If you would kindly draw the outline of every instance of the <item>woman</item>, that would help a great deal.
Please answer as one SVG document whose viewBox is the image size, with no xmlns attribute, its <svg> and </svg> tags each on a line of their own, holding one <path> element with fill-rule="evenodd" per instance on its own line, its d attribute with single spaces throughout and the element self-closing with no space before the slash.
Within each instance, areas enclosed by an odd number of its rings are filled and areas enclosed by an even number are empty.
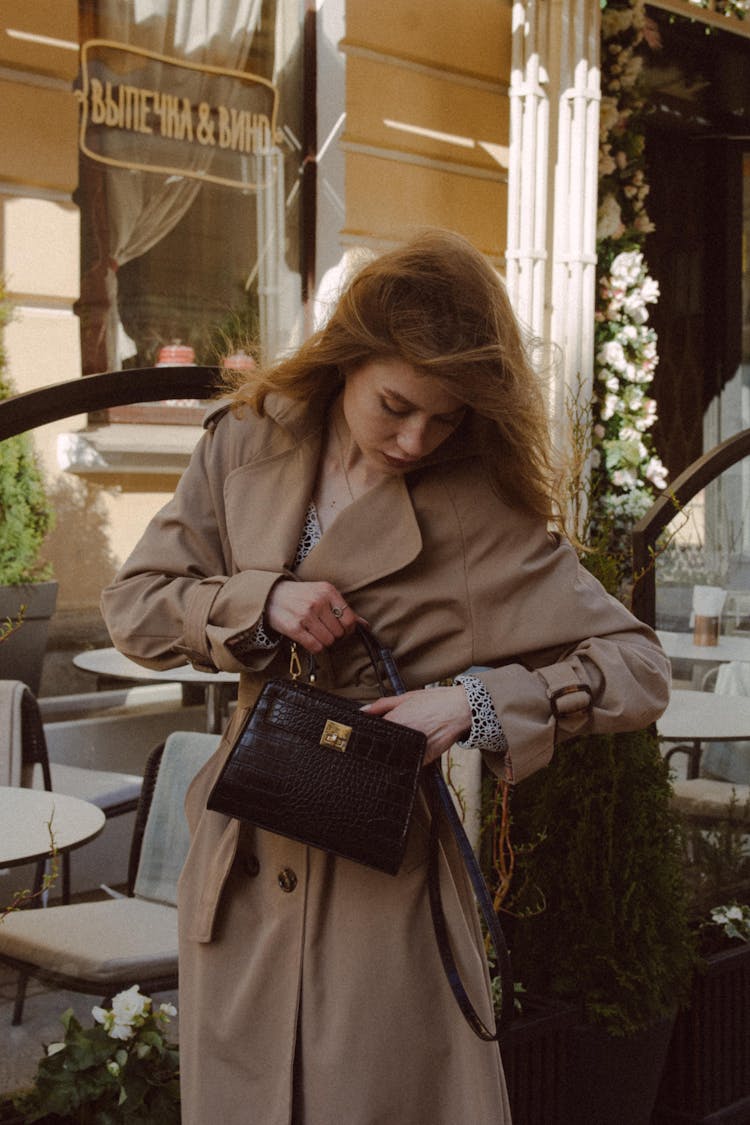
<svg viewBox="0 0 750 1125">
<path fill-rule="evenodd" d="M 570 544 L 547 530 L 553 513 L 545 409 L 503 287 L 483 257 L 457 235 L 431 231 L 365 265 L 352 280 L 325 326 L 298 350 L 237 391 L 232 405 L 217 405 L 174 498 L 154 520 L 102 601 L 114 644 L 147 667 L 168 668 L 184 663 L 241 672 L 239 707 L 216 754 L 191 786 L 186 807 L 194 838 L 180 884 L 182 1117 L 185 1122 L 345 1125 L 497 1125 L 510 1119 L 497 1045 L 480 1041 L 464 1021 L 441 969 L 428 906 L 425 873 L 429 813 L 420 796 L 401 870 L 395 878 L 206 811 L 206 798 L 245 714 L 267 677 L 287 674 L 292 641 L 315 658 L 318 686 L 368 703 L 370 711 L 424 731 L 430 760 L 461 740 L 518 780 L 548 763 L 556 745 L 578 732 L 627 730 L 653 721 L 667 705 L 668 664 L 654 637 L 580 567 Z M 443 895 L 461 975 L 482 1019 L 492 1021 L 482 940 L 460 859 L 448 834 L 441 855 Z M 363 620 L 393 652 L 409 691 L 383 700 L 353 631 Z M 488 670 L 453 679 L 473 666 Z"/>
</svg>

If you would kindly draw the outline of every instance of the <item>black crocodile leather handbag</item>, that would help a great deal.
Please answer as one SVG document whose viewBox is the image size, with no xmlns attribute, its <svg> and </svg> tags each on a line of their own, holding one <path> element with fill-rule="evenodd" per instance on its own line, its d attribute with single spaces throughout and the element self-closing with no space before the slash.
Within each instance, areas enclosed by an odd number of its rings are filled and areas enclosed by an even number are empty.
<svg viewBox="0 0 750 1125">
<path fill-rule="evenodd" d="M 507 945 L 486 884 L 437 761 L 422 769 L 426 740 L 423 733 L 363 712 L 358 703 L 324 692 L 307 683 L 293 680 L 270 680 L 262 690 L 207 801 L 208 808 L 386 872 L 397 875 L 405 850 L 407 833 L 420 778 L 424 778 L 432 819 L 428 873 L 429 901 L 437 944 L 448 982 L 467 1023 L 481 1040 L 494 1042 L 513 1015 L 513 981 Z M 439 863 L 439 824 L 444 818 L 453 832 L 494 949 L 502 997 L 501 1012 L 494 1030 L 486 1027 L 469 1000 L 456 965 L 442 903 Z M 357 628 L 376 672 L 381 694 L 386 694 L 381 665 L 395 695 L 406 691 L 390 651 L 382 647 L 368 630 Z"/>
<path fill-rule="evenodd" d="M 359 703 L 323 691 L 305 682 L 294 680 L 270 680 L 264 686 L 207 801 L 209 808 L 394 875 L 401 865 L 421 771 L 426 741 L 422 733 L 362 711 Z M 378 677 L 381 694 L 386 694 L 381 666 L 390 680 L 392 656 L 362 627 L 358 631 Z"/>
</svg>

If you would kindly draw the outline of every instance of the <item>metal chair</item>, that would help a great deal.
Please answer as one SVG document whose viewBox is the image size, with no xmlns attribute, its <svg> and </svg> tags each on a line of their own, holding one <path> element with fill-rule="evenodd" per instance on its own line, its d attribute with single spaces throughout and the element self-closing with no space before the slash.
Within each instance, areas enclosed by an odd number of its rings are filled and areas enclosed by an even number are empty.
<svg viewBox="0 0 750 1125">
<path fill-rule="evenodd" d="M 44 729 L 37 700 L 29 688 L 22 681 L 0 680 L 0 713 L 2 724 L 0 736 L 0 776 L 9 783 L 31 788 L 37 787 L 86 800 L 100 807 L 108 819 L 137 809 L 143 779 L 137 775 L 50 763 Z M 70 853 L 62 855 L 62 902 L 70 902 Z M 42 863 L 37 869 L 33 890 L 37 895 L 42 882 L 44 867 Z"/>
<path fill-rule="evenodd" d="M 192 732 L 174 732 L 149 755 L 131 844 L 129 895 L 88 902 L 76 902 L 40 910 L 19 910 L 8 915 L 0 928 L 0 960 L 20 972 L 12 1023 L 16 1026 L 22 1019 L 27 979 L 34 977 L 61 988 L 103 997 L 106 1006 L 114 993 L 138 983 L 144 991 L 159 992 L 177 988 L 177 880 L 189 848 L 189 832 L 183 809 L 188 784 L 219 744 L 220 735 Z"/>
</svg>

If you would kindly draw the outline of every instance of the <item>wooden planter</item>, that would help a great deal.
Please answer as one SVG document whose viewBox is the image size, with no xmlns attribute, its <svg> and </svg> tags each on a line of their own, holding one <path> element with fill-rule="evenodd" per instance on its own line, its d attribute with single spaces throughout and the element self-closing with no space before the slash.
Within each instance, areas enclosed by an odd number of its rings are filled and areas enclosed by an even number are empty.
<svg viewBox="0 0 750 1125">
<path fill-rule="evenodd" d="M 524 1010 L 501 1035 L 500 1048 L 512 1114 L 513 1125 L 566 1125 L 563 1102 L 563 1095 L 567 1056 L 567 1031 L 580 1018 L 577 1008 L 536 997 L 524 998 Z"/>
<path fill-rule="evenodd" d="M 704 972 L 696 973 L 690 1006 L 678 1015 L 665 1066 L 652 1125 L 719 1125 L 745 1125 L 750 1119 L 750 944 L 710 955 Z"/>
</svg>

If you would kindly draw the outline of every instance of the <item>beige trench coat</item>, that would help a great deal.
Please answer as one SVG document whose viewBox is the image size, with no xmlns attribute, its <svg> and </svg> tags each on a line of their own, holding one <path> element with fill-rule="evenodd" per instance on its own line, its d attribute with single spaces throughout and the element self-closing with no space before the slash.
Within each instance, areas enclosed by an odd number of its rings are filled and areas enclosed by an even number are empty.
<svg viewBox="0 0 750 1125">
<path fill-rule="evenodd" d="M 497 1045 L 480 1042 L 463 1020 L 441 968 L 427 902 L 425 875 L 429 814 L 420 796 L 402 870 L 393 878 L 205 811 L 205 799 L 246 710 L 268 675 L 284 674 L 287 655 L 242 649 L 275 580 L 289 573 L 314 483 L 321 443 L 321 415 L 277 399 L 264 420 L 216 410 L 172 501 L 158 514 L 103 599 L 103 610 L 115 645 L 146 666 L 163 668 L 182 664 L 241 671 L 240 706 L 217 753 L 192 784 L 186 805 L 194 838 L 180 884 L 180 1027 L 184 1125 L 303 1122 L 307 1125 L 500 1125 L 510 1120 Z M 408 688 L 419 687 L 478 665 L 507 735 L 516 781 L 546 764 L 556 744 L 578 732 L 635 729 L 658 718 L 668 699 L 668 663 L 654 636 L 580 568 L 573 550 L 535 519 L 510 509 L 492 490 L 460 429 L 419 472 L 388 480 L 344 510 L 295 573 L 302 580 L 330 580 L 393 650 Z M 443 833 L 442 878 L 446 912 L 463 979 L 484 1021 L 492 1018 L 481 937 L 462 866 L 451 838 Z M 361 700 L 377 695 L 375 683 L 355 640 L 346 640 L 320 660 L 318 685 Z M 550 697 L 557 689 L 589 686 L 594 707 L 555 719 Z"/>
</svg>

